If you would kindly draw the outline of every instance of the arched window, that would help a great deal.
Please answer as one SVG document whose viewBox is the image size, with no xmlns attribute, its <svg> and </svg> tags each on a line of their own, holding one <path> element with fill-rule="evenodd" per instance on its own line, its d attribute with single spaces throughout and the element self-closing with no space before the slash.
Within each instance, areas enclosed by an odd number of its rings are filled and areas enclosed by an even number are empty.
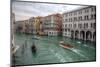
<svg viewBox="0 0 100 67">
<path fill-rule="evenodd" d="M 86 33 L 86 40 L 91 40 L 92 36 L 92 32 L 88 31 Z"/>
</svg>

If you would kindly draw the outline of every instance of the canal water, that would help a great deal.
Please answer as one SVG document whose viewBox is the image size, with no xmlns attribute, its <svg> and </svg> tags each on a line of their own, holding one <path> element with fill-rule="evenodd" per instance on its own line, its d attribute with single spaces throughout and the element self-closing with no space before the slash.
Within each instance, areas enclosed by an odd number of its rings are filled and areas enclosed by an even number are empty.
<svg viewBox="0 0 100 67">
<path fill-rule="evenodd" d="M 89 61 L 95 61 L 96 59 L 96 44 L 91 42 L 87 42 L 79 40 L 76 40 L 64 37 L 58 36 L 60 37 L 52 36 L 37 36 L 40 38 L 38 39 L 33 38 L 35 39 L 31 39 L 36 36 L 30 35 L 20 34 L 16 34 L 15 37 L 15 44 L 20 46 L 20 47 L 17 51 L 15 55 L 15 65 L 24 65 L 37 64 L 41 64 L 56 63 L 63 63 L 74 62 Z M 74 46 L 72 49 L 68 49 L 62 48 L 60 45 L 59 47 L 59 42 L 62 41 L 63 41 L 70 44 Z M 35 45 L 37 50 L 36 53 L 32 53 L 31 48 L 31 47 L 34 42 L 34 46 Z"/>
</svg>

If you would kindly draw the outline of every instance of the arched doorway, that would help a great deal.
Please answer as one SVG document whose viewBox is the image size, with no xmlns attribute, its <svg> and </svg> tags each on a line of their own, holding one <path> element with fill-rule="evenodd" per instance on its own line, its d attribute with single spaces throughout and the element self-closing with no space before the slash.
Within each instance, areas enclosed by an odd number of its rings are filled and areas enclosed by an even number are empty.
<svg viewBox="0 0 100 67">
<path fill-rule="evenodd" d="M 80 33 L 80 39 L 84 40 L 85 38 L 85 33 L 86 32 L 82 31 Z"/>
<path fill-rule="evenodd" d="M 86 40 L 92 41 L 91 40 L 92 36 L 92 32 L 88 31 L 86 33 Z"/>
<path fill-rule="evenodd" d="M 93 41 L 96 41 L 96 32 L 94 32 L 93 35 Z"/>
<path fill-rule="evenodd" d="M 71 34 L 71 38 L 74 38 L 74 31 L 72 29 Z"/>
<path fill-rule="evenodd" d="M 75 32 L 75 39 L 78 39 L 79 37 L 79 31 L 77 29 Z"/>
</svg>

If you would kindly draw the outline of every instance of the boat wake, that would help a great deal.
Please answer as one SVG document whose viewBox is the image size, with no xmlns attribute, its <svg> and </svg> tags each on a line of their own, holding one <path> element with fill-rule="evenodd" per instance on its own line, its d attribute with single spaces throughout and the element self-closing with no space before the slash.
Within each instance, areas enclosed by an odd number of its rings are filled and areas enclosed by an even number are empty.
<svg viewBox="0 0 100 67">
<path fill-rule="evenodd" d="M 86 57 L 83 53 L 82 55 L 82 51 L 78 49 L 73 48 L 69 49 L 78 55 L 84 58 L 88 59 L 88 57 Z"/>
<path fill-rule="evenodd" d="M 52 54 L 56 55 L 54 56 L 57 57 L 60 61 L 61 62 L 67 62 L 62 55 L 58 53 L 51 49 L 49 50 L 53 53 Z M 68 59 L 67 57 L 68 61 L 72 61 L 72 58 L 68 57 Z"/>
<path fill-rule="evenodd" d="M 92 49 L 96 49 L 94 47 L 86 45 L 85 43 L 84 46 Z"/>
</svg>

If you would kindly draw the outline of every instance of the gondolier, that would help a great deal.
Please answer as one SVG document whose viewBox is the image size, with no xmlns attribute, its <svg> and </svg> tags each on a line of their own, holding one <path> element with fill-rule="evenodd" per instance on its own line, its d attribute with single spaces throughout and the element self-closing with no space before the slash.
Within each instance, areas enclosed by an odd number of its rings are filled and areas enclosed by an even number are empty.
<svg viewBox="0 0 100 67">
<path fill-rule="evenodd" d="M 36 47 L 33 42 L 31 49 L 32 51 L 32 53 L 36 53 Z"/>
</svg>

